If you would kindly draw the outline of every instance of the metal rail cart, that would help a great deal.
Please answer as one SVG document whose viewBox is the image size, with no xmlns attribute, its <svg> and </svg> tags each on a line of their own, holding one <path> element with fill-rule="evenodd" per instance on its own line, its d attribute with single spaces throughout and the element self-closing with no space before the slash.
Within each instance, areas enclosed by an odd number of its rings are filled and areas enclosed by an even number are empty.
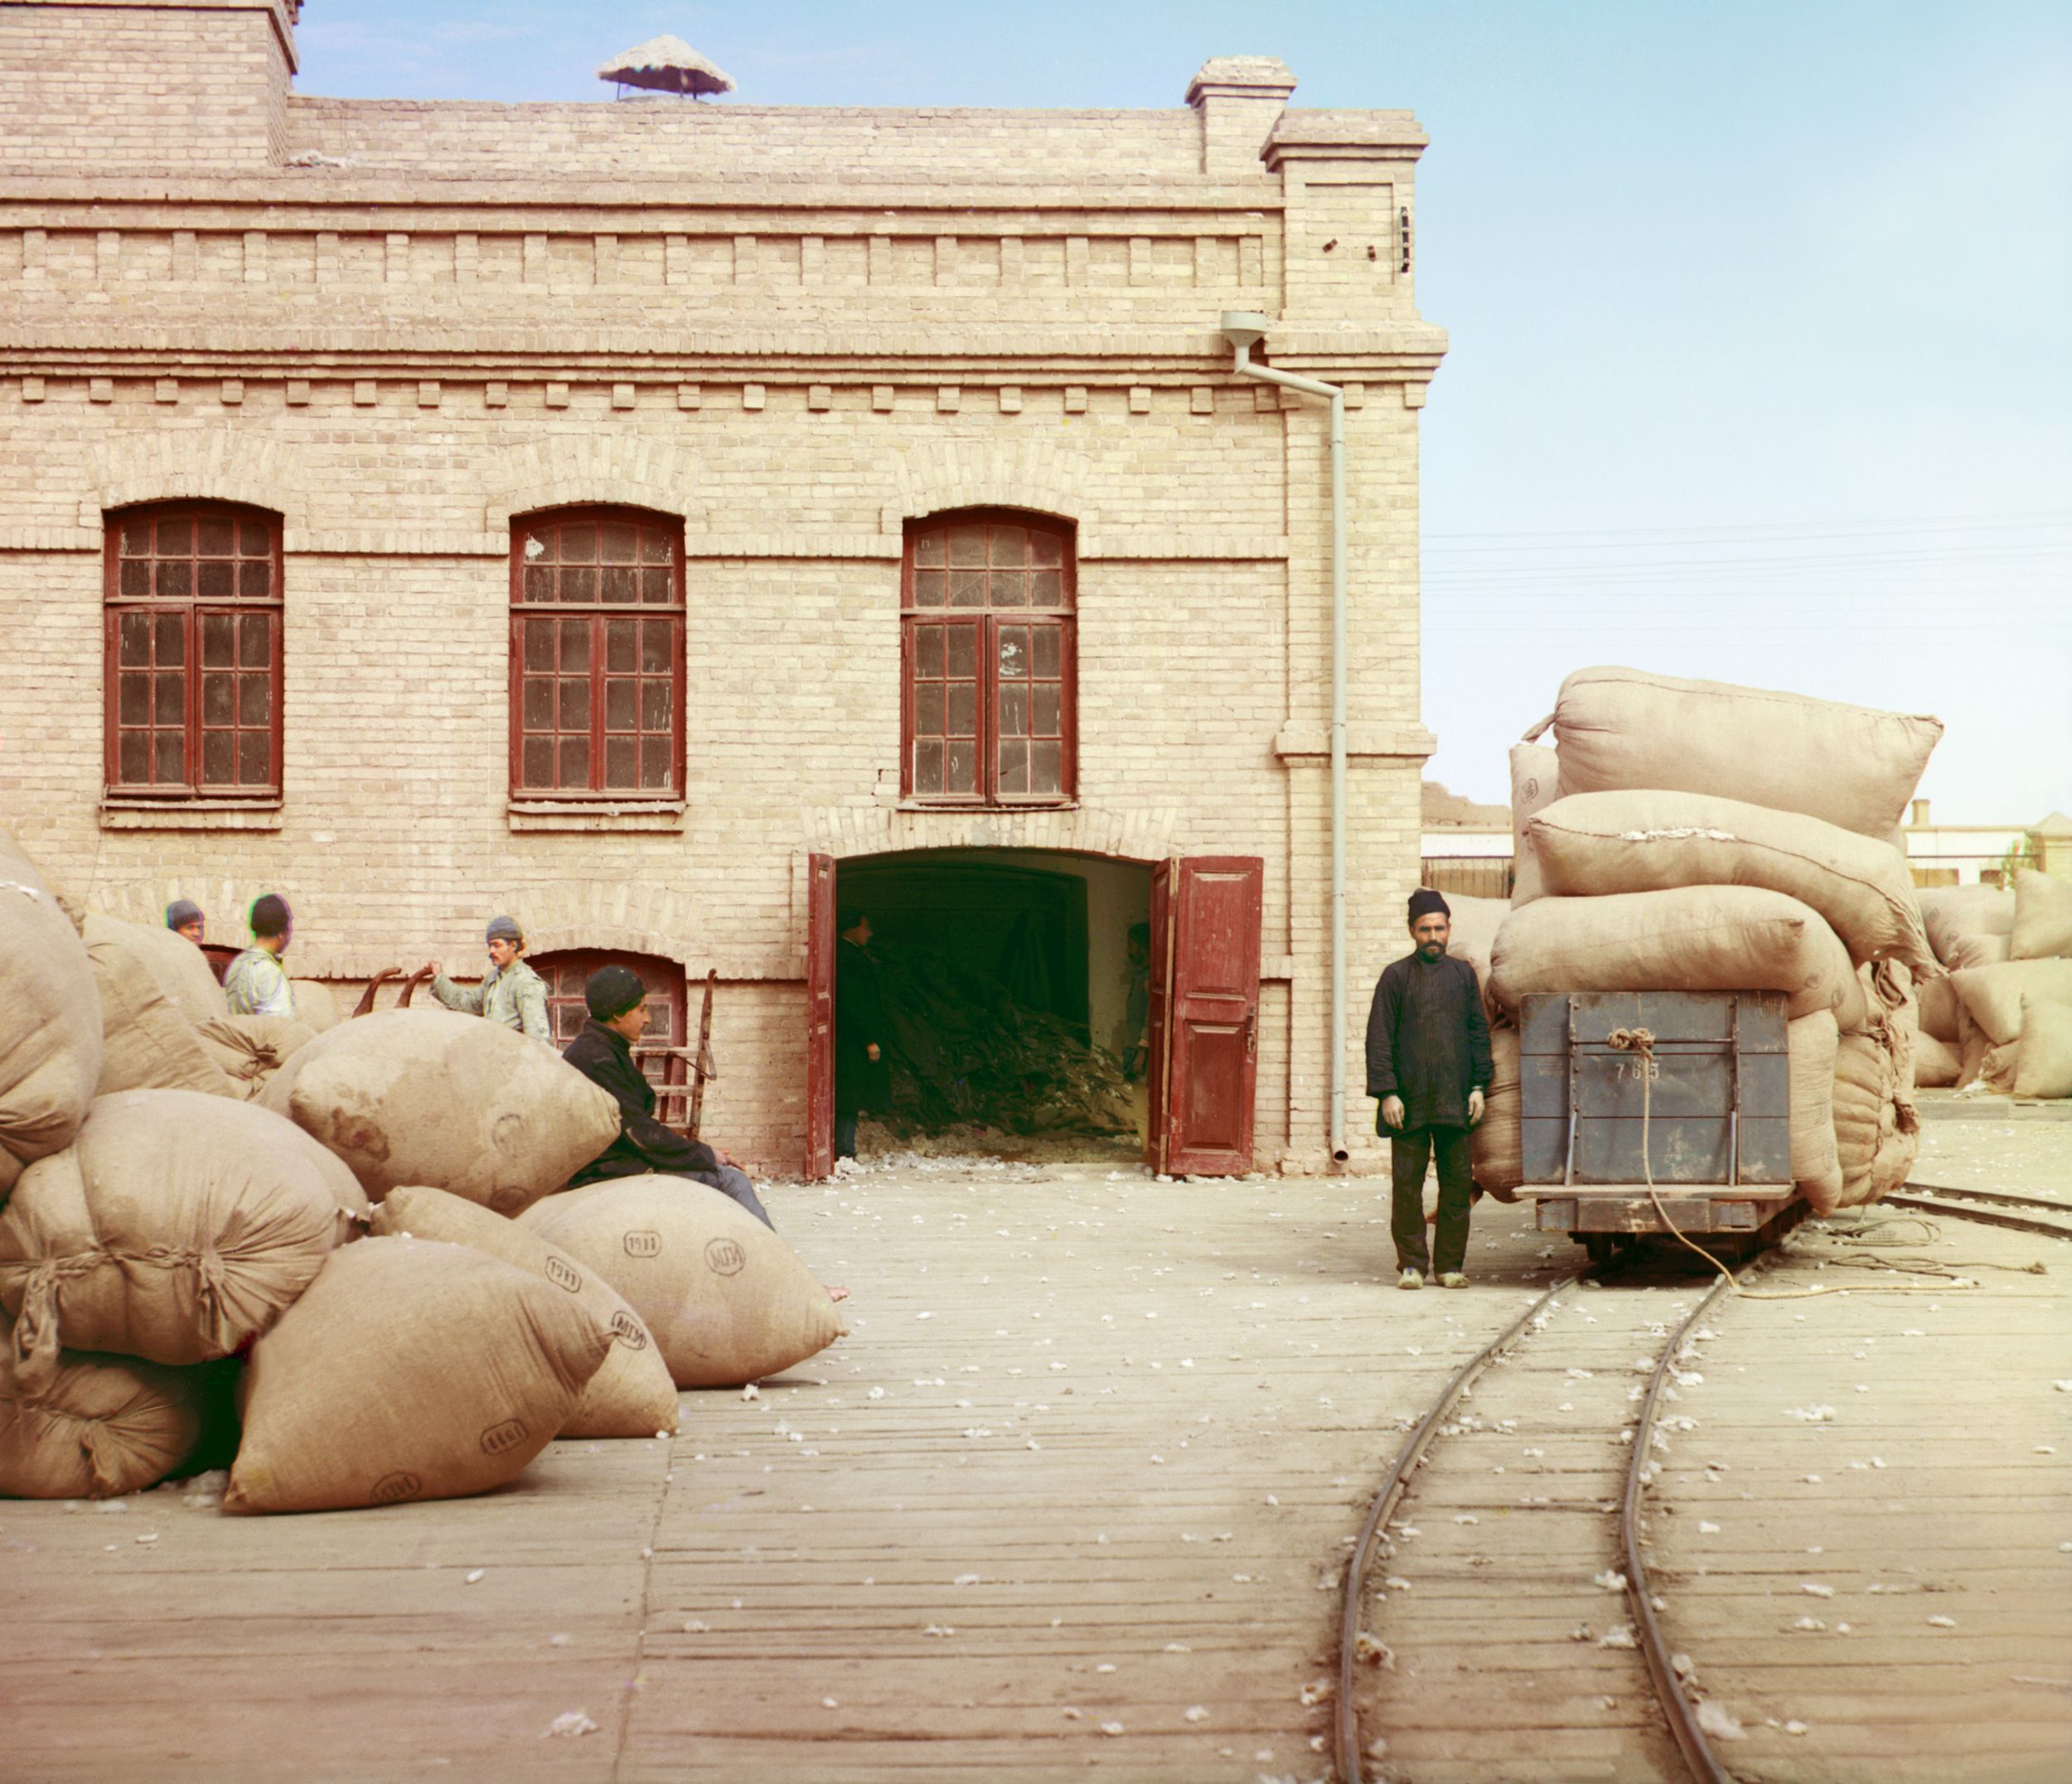
<svg viewBox="0 0 2072 1784">
<path fill-rule="evenodd" d="M 1521 1013 L 1521 1110 L 1523 1192 L 1535 1197 L 1537 1229 L 1566 1232 L 1602 1262 L 1619 1245 L 1674 1230 L 1742 1255 L 1771 1242 L 1804 1213 L 1790 1171 L 1789 1080 L 1785 998 L 1775 992 L 1666 992 L 1539 994 L 1524 997 Z"/>
</svg>

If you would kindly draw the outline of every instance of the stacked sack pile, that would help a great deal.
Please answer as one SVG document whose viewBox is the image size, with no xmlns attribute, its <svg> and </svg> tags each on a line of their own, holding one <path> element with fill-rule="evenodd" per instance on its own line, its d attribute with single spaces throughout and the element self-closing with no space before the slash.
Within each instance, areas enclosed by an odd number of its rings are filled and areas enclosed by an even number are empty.
<svg viewBox="0 0 2072 1784">
<path fill-rule="evenodd" d="M 1485 986 L 1494 1017 L 1495 1080 L 1476 1143 L 1476 1181 L 1497 1194 L 1520 1183 L 1518 1010 L 1523 996 L 1538 992 L 1769 990 L 1784 994 L 1789 1020 L 1793 1176 L 1817 1212 L 1874 1200 L 1903 1182 L 1916 1153 L 1918 1121 L 1912 1098 L 1918 983 L 1938 974 L 1896 829 L 1943 726 L 1939 723 L 1791 694 L 1598 667 L 1567 677 L 1554 713 L 1511 752 L 1516 874 L 1511 907 L 1493 940 Z M 1556 747 L 1536 741 L 1552 724 Z"/>
<path fill-rule="evenodd" d="M 482 1492 L 511 1481 L 556 1436 L 656 1438 L 675 1429 L 678 1386 L 734 1385 L 785 1369 L 841 1336 L 829 1296 L 777 1235 L 719 1193 L 681 1181 L 642 1177 L 554 1193 L 619 1132 L 614 1100 L 545 1047 L 496 1024 L 442 1010 L 392 1010 L 230 1054 L 208 1047 L 222 996 L 191 944 L 105 919 L 75 917 L 9 838 L 0 832 L 0 1495 L 107 1497 L 142 1489 L 234 1445 L 223 1506 L 246 1513 L 370 1506 Z M 227 1433 L 210 1425 L 234 1401 Z"/>
<path fill-rule="evenodd" d="M 2022 870 L 2011 889 L 1981 885 L 1924 889 L 1919 895 L 1930 944 L 1948 974 L 1922 990 L 1917 1082 L 1928 1086 L 1951 1085 L 2042 1099 L 2072 1097 L 2072 885 L 2036 872 Z"/>
</svg>

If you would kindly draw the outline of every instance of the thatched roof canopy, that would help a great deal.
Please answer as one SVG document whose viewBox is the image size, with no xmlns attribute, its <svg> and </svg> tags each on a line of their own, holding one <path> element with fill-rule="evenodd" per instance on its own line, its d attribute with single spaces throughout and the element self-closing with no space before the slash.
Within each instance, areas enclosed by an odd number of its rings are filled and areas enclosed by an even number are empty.
<svg viewBox="0 0 2072 1784">
<path fill-rule="evenodd" d="M 598 69 L 598 78 L 617 84 L 664 92 L 698 95 L 734 90 L 733 79 L 679 37 L 664 34 L 622 53 Z"/>
</svg>

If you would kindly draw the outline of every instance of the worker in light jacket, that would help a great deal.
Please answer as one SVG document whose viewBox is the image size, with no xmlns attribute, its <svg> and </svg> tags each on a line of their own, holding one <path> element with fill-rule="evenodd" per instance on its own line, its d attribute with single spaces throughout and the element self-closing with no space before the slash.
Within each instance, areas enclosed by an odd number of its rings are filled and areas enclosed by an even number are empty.
<svg viewBox="0 0 2072 1784">
<path fill-rule="evenodd" d="M 544 981 L 521 958 L 525 945 L 521 927 L 513 917 L 502 914 L 491 920 L 485 932 L 489 967 L 478 987 L 461 986 L 446 977 L 438 961 L 427 963 L 433 974 L 428 989 L 434 1000 L 447 1008 L 478 1015 L 548 1045 L 554 1044 Z"/>
<path fill-rule="evenodd" d="M 1380 1100 L 1377 1130 L 1391 1140 L 1392 1179 L 1392 1230 L 1402 1289 L 1420 1288 L 1432 1260 L 1427 1253 L 1421 1192 L 1428 1163 L 1436 1154 L 1439 1194 L 1435 1243 L 1438 1280 L 1448 1288 L 1467 1286 L 1464 1264 L 1472 1192 L 1471 1129 L 1482 1120 L 1493 1067 L 1489 1032 L 1475 970 L 1468 961 L 1447 955 L 1450 910 L 1440 893 L 1422 887 L 1411 894 L 1407 905 L 1413 951 L 1385 968 L 1375 991 L 1367 1030 L 1368 1094 Z"/>
</svg>

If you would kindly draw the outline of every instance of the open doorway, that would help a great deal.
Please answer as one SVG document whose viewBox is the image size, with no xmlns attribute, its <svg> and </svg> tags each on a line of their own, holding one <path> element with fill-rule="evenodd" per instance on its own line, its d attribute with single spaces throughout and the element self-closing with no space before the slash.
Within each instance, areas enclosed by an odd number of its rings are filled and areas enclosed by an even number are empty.
<svg viewBox="0 0 2072 1784">
<path fill-rule="evenodd" d="M 863 960 L 848 956 L 849 984 L 867 975 L 882 1017 L 883 1067 L 857 1129 L 860 1155 L 917 1149 L 1024 1159 L 1133 1163 L 1143 1156 L 1148 1106 L 1150 868 L 1147 864 L 1053 851 L 978 848 L 922 851 L 856 858 L 835 864 L 832 894 L 837 931 L 867 918 L 870 931 Z M 834 1104 L 857 1100 L 855 1083 L 836 1083 Z M 836 1037 L 854 1025 L 830 1008 Z M 839 1081 L 843 1050 L 833 1047 Z"/>
</svg>

